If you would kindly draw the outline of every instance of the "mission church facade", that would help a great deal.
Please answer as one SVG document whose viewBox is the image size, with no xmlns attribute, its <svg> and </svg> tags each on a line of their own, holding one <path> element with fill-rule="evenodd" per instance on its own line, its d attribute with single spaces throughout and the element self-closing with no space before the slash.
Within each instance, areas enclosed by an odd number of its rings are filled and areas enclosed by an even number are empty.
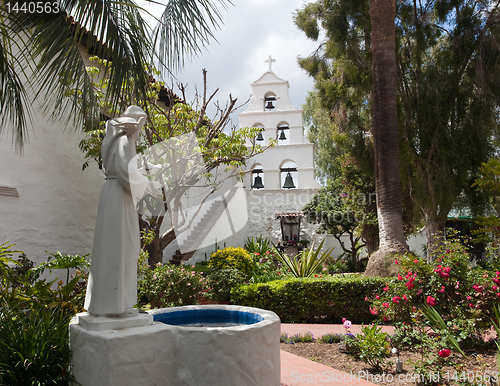
<svg viewBox="0 0 500 386">
<path fill-rule="evenodd" d="M 249 160 L 243 183 L 237 184 L 239 194 L 234 195 L 224 203 L 226 212 L 213 221 L 209 229 L 205 229 L 204 239 L 194 254 L 190 253 L 190 263 L 205 259 L 217 248 L 228 246 L 242 246 L 248 237 L 259 236 L 269 237 L 275 243 L 297 244 L 301 240 L 313 240 L 315 229 L 306 222 L 301 213 L 302 207 L 309 201 L 320 186 L 314 177 L 313 146 L 307 139 L 303 123 L 303 112 L 291 105 L 288 92 L 289 86 L 287 81 L 279 78 L 272 70 L 273 58 L 268 58 L 269 69 L 258 80 L 251 84 L 252 94 L 248 108 L 239 115 L 239 127 L 258 127 L 262 129 L 256 141 L 266 148 L 273 139 L 277 144 Z M 16 155 L 11 143 L 3 137 L 0 143 L 0 209 L 2 214 L 0 222 L 0 240 L 16 244 L 16 249 L 25 251 L 29 258 L 37 262 L 44 261 L 47 257 L 44 251 L 72 254 L 86 254 L 91 252 L 99 192 L 103 182 L 102 172 L 96 168 L 81 169 L 84 159 L 82 152 L 78 149 L 79 135 L 64 133 L 41 115 L 35 112 L 32 139 L 25 147 L 23 156 Z M 165 249 L 163 261 L 169 261 L 178 251 L 180 243 L 174 242 Z"/>
</svg>

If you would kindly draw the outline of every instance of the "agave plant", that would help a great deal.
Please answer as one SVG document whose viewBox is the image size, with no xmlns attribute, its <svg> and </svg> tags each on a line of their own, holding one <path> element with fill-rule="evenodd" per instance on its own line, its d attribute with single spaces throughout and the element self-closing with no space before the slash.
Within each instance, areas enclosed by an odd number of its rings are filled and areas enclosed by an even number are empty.
<svg viewBox="0 0 500 386">
<path fill-rule="evenodd" d="M 244 245 L 244 249 L 245 249 L 250 253 L 258 253 L 262 255 L 271 250 L 273 246 L 269 238 L 266 238 L 261 235 L 262 236 L 256 237 L 252 237 L 247 239 Z"/>
<path fill-rule="evenodd" d="M 291 258 L 283 252 L 275 248 L 275 253 L 278 259 L 284 266 L 288 268 L 295 277 L 311 277 L 330 255 L 334 248 L 321 252 L 324 243 L 323 239 L 318 248 L 314 251 L 314 244 L 309 248 L 301 251 L 295 258 Z"/>
</svg>

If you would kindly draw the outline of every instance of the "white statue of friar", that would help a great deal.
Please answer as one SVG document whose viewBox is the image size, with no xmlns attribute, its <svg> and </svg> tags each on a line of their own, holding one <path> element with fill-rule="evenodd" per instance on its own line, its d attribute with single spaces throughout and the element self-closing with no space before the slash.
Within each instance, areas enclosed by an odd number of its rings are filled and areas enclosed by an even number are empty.
<svg viewBox="0 0 500 386">
<path fill-rule="evenodd" d="M 113 316 L 134 313 L 133 307 L 137 302 L 137 261 L 140 250 L 140 235 L 138 213 L 135 205 L 138 193 L 142 194 L 148 190 L 157 194 L 161 188 L 157 182 L 151 181 L 141 173 L 134 161 L 136 155 L 136 143 L 139 131 L 144 127 L 147 114 L 138 106 L 131 106 L 118 118 L 109 120 L 106 124 L 106 134 L 101 147 L 102 162 L 105 178 L 100 194 L 93 246 L 90 271 L 84 308 L 92 315 L 106 315 Z"/>
</svg>

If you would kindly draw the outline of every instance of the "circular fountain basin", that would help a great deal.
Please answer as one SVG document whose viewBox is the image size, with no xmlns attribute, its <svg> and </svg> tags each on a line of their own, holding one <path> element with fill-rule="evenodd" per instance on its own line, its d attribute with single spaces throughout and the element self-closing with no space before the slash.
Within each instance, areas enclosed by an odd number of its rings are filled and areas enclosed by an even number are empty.
<svg viewBox="0 0 500 386">
<path fill-rule="evenodd" d="M 165 356 L 175 363 L 168 375 L 168 385 L 239 386 L 253 385 L 280 386 L 280 353 L 279 349 L 280 331 L 280 319 L 276 314 L 270 311 L 255 308 L 229 305 L 206 305 L 204 306 L 189 306 L 168 308 L 149 311 L 157 325 L 161 326 L 162 334 L 168 335 L 168 345 L 165 339 Z"/>
<path fill-rule="evenodd" d="M 264 316 L 254 312 L 225 309 L 210 307 L 199 309 L 201 308 L 179 310 L 173 309 L 164 309 L 157 313 L 153 313 L 154 321 L 172 325 L 187 327 L 228 327 L 254 324 L 264 320 Z"/>
</svg>

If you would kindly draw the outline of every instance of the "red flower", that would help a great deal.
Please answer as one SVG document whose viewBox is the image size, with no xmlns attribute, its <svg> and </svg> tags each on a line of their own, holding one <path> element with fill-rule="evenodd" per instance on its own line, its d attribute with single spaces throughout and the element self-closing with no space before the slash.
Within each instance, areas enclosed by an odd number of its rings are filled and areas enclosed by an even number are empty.
<svg viewBox="0 0 500 386">
<path fill-rule="evenodd" d="M 399 296 L 394 296 L 392 299 L 393 303 L 398 304 L 399 304 L 399 303 L 401 299 L 401 297 Z"/>
<path fill-rule="evenodd" d="M 495 294 L 498 295 L 496 296 L 500 298 L 500 293 Z"/>
<path fill-rule="evenodd" d="M 412 282 L 410 281 L 405 284 L 408 289 L 411 289 L 416 285 Z"/>
<path fill-rule="evenodd" d="M 449 357 L 451 353 L 451 350 L 447 349 L 443 349 L 439 351 L 439 356 L 443 358 Z"/>
<path fill-rule="evenodd" d="M 417 258 L 416 260 L 415 258 L 414 263 L 417 264 L 418 262 Z"/>
<path fill-rule="evenodd" d="M 498 287 L 494 285 L 492 285 L 492 290 L 496 290 Z"/>
<path fill-rule="evenodd" d="M 408 300 L 407 296 L 405 295 L 403 295 L 402 299 L 406 301 Z"/>
<path fill-rule="evenodd" d="M 473 285 L 473 287 L 472 285 L 473 289 L 477 292 L 482 292 L 482 288 L 478 285 Z"/>
<path fill-rule="evenodd" d="M 384 308 L 388 308 L 389 307 L 389 303 L 386 302 L 382 304 Z"/>
<path fill-rule="evenodd" d="M 369 309 L 371 314 L 373 315 L 377 315 L 378 314 L 378 310 L 375 308 L 370 307 Z"/>
<path fill-rule="evenodd" d="M 384 321 L 386 322 L 390 320 L 390 318 L 384 315 L 383 318 Z"/>
<path fill-rule="evenodd" d="M 397 275 L 398 280 L 403 280 L 403 278 L 398 272 L 398 277 Z"/>
<path fill-rule="evenodd" d="M 428 296 L 426 300 L 427 303 L 431 306 L 435 306 L 436 304 L 436 299 L 431 296 Z"/>
<path fill-rule="evenodd" d="M 388 291 L 389 287 L 387 286 L 383 288 L 383 291 L 386 291 L 384 292 Z"/>
</svg>

